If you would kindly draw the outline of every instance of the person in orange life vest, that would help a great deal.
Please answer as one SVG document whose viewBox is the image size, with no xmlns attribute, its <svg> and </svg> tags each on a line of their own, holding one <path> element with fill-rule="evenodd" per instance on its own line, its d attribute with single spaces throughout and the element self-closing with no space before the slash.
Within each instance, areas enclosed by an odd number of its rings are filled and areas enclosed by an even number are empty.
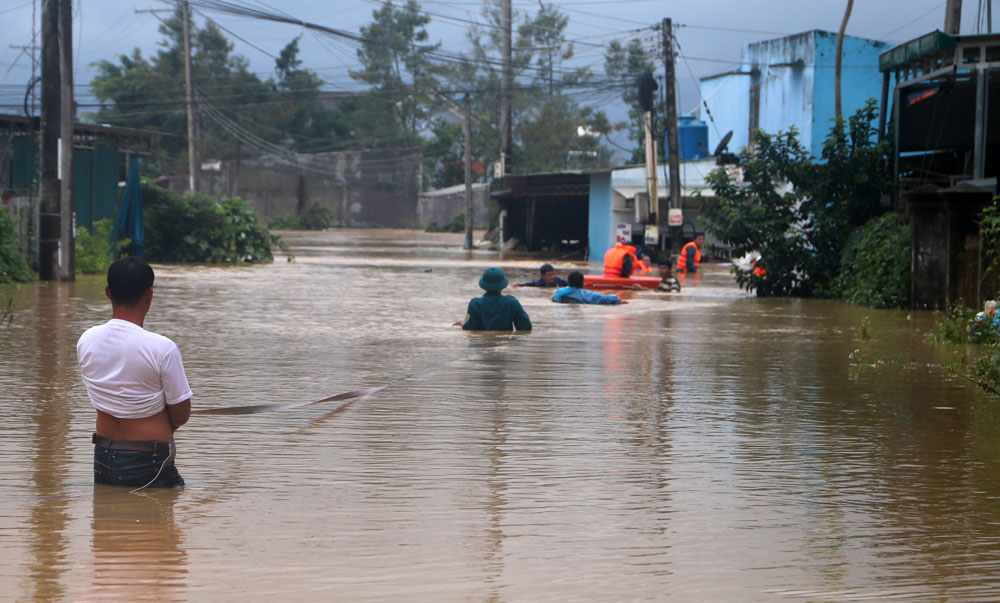
<svg viewBox="0 0 1000 603">
<path fill-rule="evenodd" d="M 751 261 L 752 271 L 754 275 L 762 278 L 766 276 L 767 273 L 765 269 L 761 267 L 759 263 L 761 256 L 757 256 Z"/>
<path fill-rule="evenodd" d="M 692 274 L 696 273 L 701 260 L 702 255 L 700 250 L 704 243 L 704 235 L 699 232 L 694 239 L 683 246 L 680 253 L 676 267 L 677 272 L 681 275 L 688 273 Z"/>
<path fill-rule="evenodd" d="M 652 270 L 652 266 L 645 260 L 650 256 L 645 255 L 643 250 L 641 247 L 636 249 L 636 259 L 633 273 L 648 272 Z"/>
<path fill-rule="evenodd" d="M 604 276 L 627 278 L 631 275 L 635 267 L 639 260 L 636 254 L 637 250 L 635 246 L 619 243 L 607 251 L 604 258 Z"/>
</svg>

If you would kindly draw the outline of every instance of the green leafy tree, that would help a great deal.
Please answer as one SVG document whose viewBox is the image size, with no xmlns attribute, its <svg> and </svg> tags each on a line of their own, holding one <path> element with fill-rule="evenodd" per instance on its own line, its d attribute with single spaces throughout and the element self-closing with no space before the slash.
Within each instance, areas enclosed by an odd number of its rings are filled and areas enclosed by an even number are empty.
<svg viewBox="0 0 1000 603">
<path fill-rule="evenodd" d="M 370 105 L 381 117 L 391 116 L 395 132 L 385 146 L 414 146 L 419 144 L 419 132 L 426 125 L 430 91 L 437 87 L 439 70 L 431 56 L 441 44 L 430 44 L 425 26 L 430 20 L 421 10 L 416 0 L 408 0 L 403 6 L 397 6 L 390 0 L 373 13 L 374 22 L 361 28 L 362 46 L 357 52 L 363 68 L 350 73 L 353 78 L 371 85 L 373 94 L 369 95 Z"/>
<path fill-rule="evenodd" d="M 730 248 L 734 256 L 743 256 L 753 252 L 761 253 L 763 259 L 761 265 L 768 273 L 764 276 L 755 275 L 752 271 L 734 270 L 739 287 L 756 291 L 760 296 L 808 294 L 806 266 L 811 254 L 799 211 L 803 198 L 802 191 L 788 188 L 786 183 L 795 180 L 809 168 L 809 155 L 799 142 L 796 129 L 771 136 L 759 130 L 753 134 L 754 145 L 741 150 L 738 163 L 743 175 L 741 182 L 734 180 L 727 171 L 721 169 L 712 171 L 707 178 L 714 191 L 718 204 L 702 204 L 702 217 L 706 222 L 708 231 Z"/>
<path fill-rule="evenodd" d="M 740 286 L 763 295 L 797 295 L 834 296 L 840 294 L 836 279 L 843 265 L 845 248 L 854 230 L 887 210 L 880 201 L 891 185 L 885 171 L 886 144 L 874 140 L 871 123 L 878 116 L 871 101 L 847 121 L 836 120 L 825 142 L 822 159 L 816 162 L 799 142 L 795 128 L 773 135 L 758 131 L 753 133 L 751 146 L 741 150 L 737 166 L 743 176 L 738 182 L 725 170 L 714 170 L 708 178 L 719 204 L 703 204 L 703 214 L 709 231 L 731 249 L 735 257 L 755 252 L 762 254 L 760 266 L 766 270 L 766 276 L 736 269 L 736 279 Z M 897 281 L 885 281 L 877 286 L 897 291 Z"/>
<path fill-rule="evenodd" d="M 588 107 L 582 107 L 567 97 L 560 95 L 550 98 L 528 115 L 518 124 L 517 132 L 520 143 L 515 153 L 515 160 L 519 172 L 540 172 L 560 169 L 571 165 L 582 168 L 596 167 L 609 161 L 609 151 L 600 145 L 600 136 L 610 132 L 610 125 L 604 113 Z"/>
<path fill-rule="evenodd" d="M 836 119 L 824 141 L 821 160 L 814 163 L 792 184 L 806 193 L 800 213 L 805 221 L 810 244 L 816 250 L 811 256 L 807 269 L 814 286 L 814 295 L 835 296 L 839 291 L 827 288 L 841 270 L 841 256 L 853 231 L 889 209 L 881 201 L 893 184 L 884 166 L 891 147 L 887 138 L 879 142 L 872 124 L 877 118 L 875 99 L 871 99 L 847 119 Z"/>
<path fill-rule="evenodd" d="M 21 255 L 15 222 L 7 208 L 0 207 L 0 283 L 16 283 L 30 281 L 33 277 L 32 272 Z"/>
<path fill-rule="evenodd" d="M 554 5 L 542 3 L 539 11 L 532 15 L 516 11 L 512 15 L 516 34 L 512 42 L 512 120 L 514 124 L 513 169 L 517 173 L 557 170 L 569 167 L 591 167 L 608 164 L 611 155 L 602 138 L 611 128 L 603 111 L 578 103 L 571 94 L 590 80 L 588 68 L 566 68 L 563 63 L 574 56 L 573 45 L 566 40 L 565 31 L 570 19 Z M 491 163 L 499 158 L 501 97 L 500 90 L 502 57 L 501 18 L 499 1 L 485 0 L 482 9 L 485 26 L 472 28 L 468 34 L 472 50 L 468 61 L 446 74 L 454 87 L 475 90 L 471 110 L 477 121 L 473 133 L 473 154 Z"/>
<path fill-rule="evenodd" d="M 628 120 L 614 124 L 614 130 L 627 130 L 628 136 L 635 144 L 630 159 L 630 163 L 645 163 L 645 130 L 644 111 L 640 105 L 637 80 L 642 74 L 655 72 L 654 57 L 646 51 L 640 40 L 634 38 L 626 46 L 615 40 L 611 42 L 605 54 L 604 71 L 610 80 L 619 82 L 622 89 L 621 99 L 628 107 Z M 660 116 L 665 115 L 665 106 L 658 96 L 654 95 L 655 113 Z M 663 157 L 663 145 L 659 145 L 659 155 Z"/>
<path fill-rule="evenodd" d="M 248 133 L 257 140 L 298 149 L 310 144 L 329 144 L 339 125 L 336 119 L 317 102 L 319 79 L 298 61 L 298 41 L 293 39 L 276 60 L 277 81 L 263 81 L 250 71 L 248 61 L 233 52 L 233 46 L 211 21 L 200 28 L 193 20 L 189 22 L 192 41 L 192 75 L 198 109 L 198 144 L 202 158 L 234 156 L 240 143 L 251 152 L 267 151 L 239 141 L 238 131 L 245 140 Z M 162 38 L 156 53 L 147 59 L 137 48 L 129 55 L 120 55 L 117 61 L 102 60 L 94 64 L 98 73 L 91 83 L 102 104 L 95 118 L 102 123 L 163 132 L 171 135 L 161 137 L 147 166 L 152 172 L 173 173 L 187 171 L 187 122 L 183 40 L 183 12 L 179 8 L 158 28 Z"/>
</svg>

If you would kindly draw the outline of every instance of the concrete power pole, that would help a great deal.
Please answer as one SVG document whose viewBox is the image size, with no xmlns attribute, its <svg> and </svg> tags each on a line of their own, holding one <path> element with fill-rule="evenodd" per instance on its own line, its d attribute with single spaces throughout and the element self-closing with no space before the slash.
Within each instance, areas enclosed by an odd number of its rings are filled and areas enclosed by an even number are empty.
<svg viewBox="0 0 1000 603">
<path fill-rule="evenodd" d="M 502 42 L 501 47 L 502 59 L 501 96 L 501 112 L 500 119 L 501 141 L 501 158 L 502 174 L 511 174 L 512 126 L 512 26 L 511 0 L 501 0 L 501 34 Z"/>
<path fill-rule="evenodd" d="M 952 35 L 958 35 L 960 31 L 962 0 L 947 0 L 945 12 L 945 16 L 944 33 Z"/>
<path fill-rule="evenodd" d="M 197 192 L 198 186 L 198 162 L 196 140 L 196 132 L 194 108 L 194 96 L 191 71 L 191 50 L 189 26 L 189 4 L 186 0 L 183 4 L 183 27 L 186 92 L 187 125 L 189 176 L 189 192 Z"/>
<path fill-rule="evenodd" d="M 471 114 L 469 94 L 466 92 L 464 102 L 464 121 L 463 125 L 464 141 L 464 161 L 465 195 L 466 206 L 465 215 L 465 249 L 472 249 L 473 227 L 473 207 L 471 163 Z"/>
<path fill-rule="evenodd" d="M 656 171 L 657 165 L 657 153 L 654 141 L 652 112 L 647 110 L 644 114 L 645 146 L 645 168 L 648 200 L 646 207 L 641 207 L 639 202 L 635 202 L 635 216 L 636 222 L 644 222 L 648 219 L 650 211 L 657 211 L 657 217 L 659 221 L 659 200 Z"/>
<path fill-rule="evenodd" d="M 665 112 L 668 151 L 669 183 L 669 200 L 661 202 L 657 199 L 657 219 L 662 232 L 666 231 L 668 213 L 669 208 L 681 208 L 681 189 L 679 163 L 680 151 L 679 146 L 676 92 L 675 60 L 671 18 L 663 18 L 662 23 L 662 31 L 664 51 L 665 73 Z M 673 240 L 673 247 L 679 247 L 679 240 Z"/>
<path fill-rule="evenodd" d="M 39 277 L 44 280 L 75 280 L 75 221 L 72 188 L 73 125 L 72 120 L 72 23 L 71 0 L 43 0 L 41 24 L 42 32 L 42 97 L 40 119 L 41 154 L 40 161 L 40 197 L 38 255 Z"/>
</svg>

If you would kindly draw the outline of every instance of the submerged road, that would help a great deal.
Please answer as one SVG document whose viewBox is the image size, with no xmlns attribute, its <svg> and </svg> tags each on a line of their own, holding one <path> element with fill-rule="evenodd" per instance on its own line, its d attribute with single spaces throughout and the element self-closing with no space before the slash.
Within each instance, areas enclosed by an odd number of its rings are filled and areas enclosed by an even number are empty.
<svg viewBox="0 0 1000 603">
<path fill-rule="evenodd" d="M 81 277 L 77 282 L 0 287 L 0 304 L 13 299 L 14 321 L 0 326 L 0 543 L 0 598 L 16 600 L 577 601 L 697 601 L 994 600 L 1000 589 L 1000 401 L 951 376 L 945 368 L 955 350 L 928 341 L 931 313 L 871 310 L 822 300 L 756 299 L 737 289 L 722 265 L 709 265 L 699 280 L 688 279 L 681 294 L 635 292 L 626 306 L 568 306 L 549 303 L 550 290 L 514 289 L 536 328 L 528 335 L 465 333 L 450 324 L 463 316 L 483 268 L 500 264 L 514 281 L 533 279 L 543 258 L 461 250 L 462 236 L 393 230 L 338 230 L 286 235 L 296 260 L 263 266 L 158 266 L 154 300 L 146 327 L 175 339 L 182 351 L 197 409 L 313 401 L 343 392 L 395 383 L 364 398 L 240 416 L 195 416 L 177 434 L 177 464 L 189 486 L 180 491 L 129 490 L 91 484 L 93 414 L 77 372 L 74 343 L 84 329 L 110 316 L 102 277 Z M 554 261 L 561 275 L 583 265 Z M 863 317 L 870 316 L 871 339 L 861 337 Z"/>
</svg>

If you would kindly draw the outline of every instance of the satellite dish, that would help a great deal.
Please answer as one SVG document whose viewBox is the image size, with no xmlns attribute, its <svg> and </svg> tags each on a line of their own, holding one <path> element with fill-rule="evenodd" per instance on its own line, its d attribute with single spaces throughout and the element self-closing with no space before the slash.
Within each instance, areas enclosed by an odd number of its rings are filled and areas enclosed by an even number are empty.
<svg viewBox="0 0 1000 603">
<path fill-rule="evenodd" d="M 726 149 L 733 135 L 733 131 L 729 130 L 723 137 L 713 152 L 713 156 L 716 157 L 720 156 Z"/>
</svg>

